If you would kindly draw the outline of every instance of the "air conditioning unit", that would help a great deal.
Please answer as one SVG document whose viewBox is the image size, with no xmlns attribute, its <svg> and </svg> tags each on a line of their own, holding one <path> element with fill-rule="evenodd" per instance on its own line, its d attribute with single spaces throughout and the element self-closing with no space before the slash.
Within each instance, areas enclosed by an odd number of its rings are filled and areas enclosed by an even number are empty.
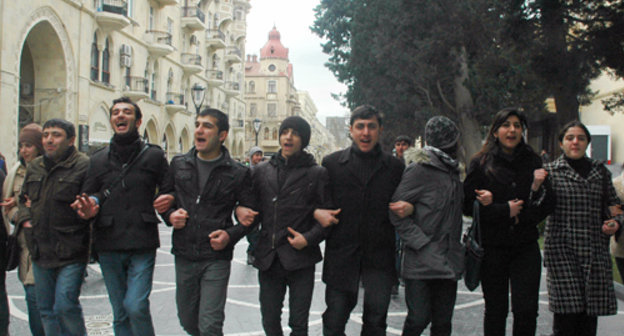
<svg viewBox="0 0 624 336">
<path fill-rule="evenodd" d="M 132 50 L 131 46 L 124 44 L 122 44 L 120 49 L 120 53 L 123 57 L 123 55 L 130 56 L 131 58 L 132 54 Z"/>
<path fill-rule="evenodd" d="M 130 68 L 132 65 L 132 57 L 127 55 L 123 55 L 123 53 L 120 58 L 120 63 L 122 67 Z"/>
</svg>

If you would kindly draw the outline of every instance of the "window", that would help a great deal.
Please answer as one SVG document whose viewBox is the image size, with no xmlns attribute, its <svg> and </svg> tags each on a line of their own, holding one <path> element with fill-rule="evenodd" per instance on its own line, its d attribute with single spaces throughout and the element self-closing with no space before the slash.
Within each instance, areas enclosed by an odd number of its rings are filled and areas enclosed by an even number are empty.
<svg viewBox="0 0 624 336">
<path fill-rule="evenodd" d="M 249 92 L 254 93 L 255 91 L 255 83 L 254 81 L 250 81 L 248 87 L 249 85 Z"/>
<path fill-rule="evenodd" d="M 99 51 L 97 45 L 97 34 L 94 33 L 93 42 L 92 41 L 91 52 L 91 68 L 90 79 L 96 81 L 98 80 L 99 70 Z"/>
<path fill-rule="evenodd" d="M 133 89 L 133 90 L 137 88 L 131 88 L 131 69 L 130 67 L 126 67 L 125 70 L 125 85 L 127 89 L 128 90 Z"/>
<path fill-rule="evenodd" d="M 270 103 L 268 104 L 267 105 L 267 115 L 270 117 L 277 117 L 277 105 L 274 103 Z"/>
<path fill-rule="evenodd" d="M 277 91 L 276 82 L 277 81 L 272 80 L 268 81 L 267 92 L 270 93 L 276 93 Z"/>
<path fill-rule="evenodd" d="M 270 64 L 268 67 L 268 70 L 272 72 L 275 71 L 276 67 L 274 64 Z"/>
<path fill-rule="evenodd" d="M 255 117 L 257 110 L 257 104 L 255 103 L 251 103 L 250 105 L 250 109 L 249 114 L 250 112 L 250 117 Z"/>
<path fill-rule="evenodd" d="M 157 100 L 158 77 L 158 73 L 159 69 L 158 62 L 155 62 L 153 71 L 151 75 L 151 91 L 150 98 L 153 100 Z"/>
<path fill-rule="evenodd" d="M 133 0 L 127 0 L 127 17 L 132 18 L 133 16 Z"/>
<path fill-rule="evenodd" d="M 149 10 L 148 27 L 149 30 L 153 30 L 154 28 L 154 8 L 150 6 Z"/>
<path fill-rule="evenodd" d="M 168 74 L 167 83 L 167 93 L 171 93 L 172 92 L 173 84 L 174 77 L 172 69 L 170 69 Z"/>
<path fill-rule="evenodd" d="M 105 46 L 102 55 L 102 71 L 101 78 L 102 82 L 109 84 L 110 82 L 110 58 L 109 45 L 109 41 L 108 37 L 105 41 Z"/>
<path fill-rule="evenodd" d="M 277 140 L 278 138 L 278 130 L 277 128 L 273 128 L 272 137 L 273 140 Z"/>
<path fill-rule="evenodd" d="M 269 140 L 269 128 L 265 127 L 264 132 L 264 138 L 265 140 Z"/>
</svg>

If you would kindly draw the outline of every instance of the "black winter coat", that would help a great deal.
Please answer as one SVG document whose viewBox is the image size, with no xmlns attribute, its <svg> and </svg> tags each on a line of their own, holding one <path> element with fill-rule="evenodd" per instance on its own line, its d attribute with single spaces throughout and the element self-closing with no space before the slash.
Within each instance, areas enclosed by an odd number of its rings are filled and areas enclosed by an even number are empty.
<svg viewBox="0 0 624 336">
<path fill-rule="evenodd" d="M 144 146 L 148 146 L 133 164 L 123 180 L 111 189 L 111 194 L 107 197 L 103 196 L 103 191 L 108 188 L 120 173 L 123 165 L 114 151 L 109 147 L 99 150 L 92 155 L 86 181 L 82 192 L 97 197 L 100 202 L 100 210 L 94 224 L 94 239 L 93 246 L 96 251 L 133 251 L 157 249 L 160 245 L 158 228 L 159 220 L 152 204 L 158 193 L 163 194 L 173 192 L 172 180 L 167 180 L 169 167 L 163 151 L 159 146 L 148 144 L 141 144 L 136 153 L 131 157 L 135 157 Z"/>
<path fill-rule="evenodd" d="M 234 225 L 232 219 L 232 211 L 237 204 L 256 210 L 257 209 L 255 196 L 252 190 L 252 183 L 250 169 L 232 159 L 226 148 L 222 146 L 221 150 L 224 156 L 213 169 L 201 194 L 198 179 L 196 160 L 196 151 L 193 147 L 188 153 L 175 156 L 171 162 L 170 173 L 173 177 L 175 188 L 175 202 L 171 209 L 165 213 L 164 218 L 167 225 L 171 225 L 169 215 L 179 208 L 185 209 L 189 215 L 185 227 L 181 229 L 174 229 L 172 239 L 172 254 L 191 260 L 231 260 L 233 255 L 233 246 L 251 230 L 240 224 Z M 210 244 L 209 234 L 220 229 L 226 231 L 230 238 L 229 244 L 225 249 L 217 251 L 213 250 Z"/>
<path fill-rule="evenodd" d="M 316 164 L 312 155 L 302 152 L 286 162 L 279 153 L 275 154 L 269 162 L 263 162 L 254 167 L 252 173 L 255 191 L 258 199 L 262 225 L 257 244 L 254 251 L 255 259 L 254 266 L 263 271 L 268 270 L 277 256 L 285 270 L 295 270 L 311 266 L 323 259 L 318 244 L 324 239 L 325 231 L 319 223 L 314 220 L 313 213 L 316 208 L 327 208 L 331 207 L 328 185 L 328 177 L 326 169 Z M 299 251 L 291 246 L 287 239 L 290 235 L 287 229 L 289 227 L 305 236 L 308 245 Z M 286 175 L 280 186 L 278 174 Z"/>
<path fill-rule="evenodd" d="M 493 246 L 506 247 L 517 246 L 535 242 L 539 235 L 537 225 L 548 216 L 549 205 L 535 206 L 530 197 L 534 170 L 542 168 L 542 159 L 527 145 L 521 142 L 512 155 L 507 155 L 497 146 L 492 152 L 492 166 L 494 173 L 486 172 L 486 168 L 482 165 L 480 156 L 473 158 L 470 163 L 467 176 L 464 182 L 464 214 L 472 217 L 473 203 L 476 198 L 475 190 L 488 189 L 493 195 L 493 203 L 487 206 L 480 206 L 481 233 L 484 246 Z M 520 221 L 516 224 L 514 218 L 510 218 L 510 209 L 507 201 L 516 199 L 524 201 L 523 208 L 518 217 Z M 545 182 L 544 186 L 550 190 L 549 183 Z"/>
<path fill-rule="evenodd" d="M 333 226 L 326 240 L 322 281 L 340 290 L 357 291 L 360 271 L 364 268 L 381 270 L 396 280 L 395 257 L 395 230 L 389 219 L 388 206 L 402 176 L 404 165 L 400 160 L 384 152 L 380 153 L 373 168 L 373 174 L 365 184 L 357 176 L 359 168 L 352 158 L 353 146 L 343 150 L 335 152 L 325 157 L 322 164 L 328 171 L 332 198 L 335 208 L 340 208 L 341 212 L 338 216 L 339 224 Z"/>
</svg>

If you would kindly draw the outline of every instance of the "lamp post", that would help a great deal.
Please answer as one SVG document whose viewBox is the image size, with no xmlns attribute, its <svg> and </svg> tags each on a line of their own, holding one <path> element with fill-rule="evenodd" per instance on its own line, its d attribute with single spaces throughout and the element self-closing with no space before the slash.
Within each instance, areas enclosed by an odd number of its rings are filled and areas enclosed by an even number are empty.
<svg viewBox="0 0 624 336">
<path fill-rule="evenodd" d="M 253 121 L 254 130 L 255 132 L 255 146 L 258 146 L 258 136 L 260 129 L 262 121 L 260 119 L 256 118 Z"/>
<path fill-rule="evenodd" d="M 196 109 L 196 114 L 199 114 L 205 98 L 205 92 L 206 88 L 196 83 L 195 83 L 191 89 L 192 91 L 192 97 L 193 103 Z"/>
</svg>

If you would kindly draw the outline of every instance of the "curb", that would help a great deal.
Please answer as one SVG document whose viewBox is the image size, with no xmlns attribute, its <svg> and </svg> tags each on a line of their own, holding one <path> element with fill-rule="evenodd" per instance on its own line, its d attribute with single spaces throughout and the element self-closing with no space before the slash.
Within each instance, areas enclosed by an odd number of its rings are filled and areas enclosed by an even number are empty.
<svg viewBox="0 0 624 336">
<path fill-rule="evenodd" d="M 614 286 L 615 292 L 617 299 L 622 300 L 624 301 L 624 285 L 614 281 Z"/>
</svg>

